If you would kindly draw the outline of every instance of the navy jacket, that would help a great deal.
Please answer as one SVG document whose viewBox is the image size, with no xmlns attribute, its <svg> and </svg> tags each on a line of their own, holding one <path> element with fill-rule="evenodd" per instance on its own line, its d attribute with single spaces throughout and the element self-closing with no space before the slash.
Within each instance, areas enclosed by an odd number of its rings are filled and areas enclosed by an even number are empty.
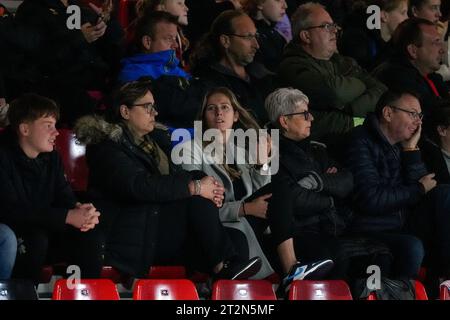
<svg viewBox="0 0 450 320">
<path fill-rule="evenodd" d="M 353 221 L 353 230 L 358 231 L 376 231 L 399 230 L 403 227 L 405 216 L 408 212 L 410 207 L 418 203 L 425 190 L 418 180 L 428 173 L 421 159 L 420 151 L 403 152 L 400 144 L 391 145 L 381 131 L 379 127 L 379 122 L 375 114 L 370 114 L 362 126 L 357 127 L 353 130 L 347 157 L 348 165 L 354 176 L 355 190 L 354 205 L 357 213 Z"/>
</svg>

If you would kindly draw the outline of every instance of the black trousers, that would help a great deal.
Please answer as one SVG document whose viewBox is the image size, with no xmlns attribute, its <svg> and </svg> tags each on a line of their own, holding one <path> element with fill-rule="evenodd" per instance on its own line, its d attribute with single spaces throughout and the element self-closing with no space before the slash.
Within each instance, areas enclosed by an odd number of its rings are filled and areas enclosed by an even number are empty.
<svg viewBox="0 0 450 320">
<path fill-rule="evenodd" d="M 442 276 L 448 278 L 450 274 L 450 185 L 442 184 L 437 186 L 425 195 L 421 201 L 414 209 L 407 222 L 407 230 L 415 235 L 422 240 L 425 250 L 425 255 L 424 264 L 429 267 L 436 276 Z"/>
<path fill-rule="evenodd" d="M 241 244 L 241 236 L 228 228 L 223 227 L 219 218 L 218 209 L 212 201 L 198 196 L 194 196 L 190 198 L 182 201 L 184 205 L 177 204 L 177 210 L 170 210 L 164 209 L 164 214 L 160 215 L 158 223 L 158 234 L 155 249 L 155 254 L 154 265 L 165 265 L 184 264 L 194 269 L 201 271 L 211 271 L 214 266 L 223 261 L 231 259 L 237 256 L 237 252 L 234 247 Z"/>
<path fill-rule="evenodd" d="M 53 232 L 39 228 L 33 228 L 19 229 L 15 230 L 18 241 L 18 246 L 17 255 L 12 277 L 17 278 L 32 279 L 35 283 L 39 282 L 40 273 L 43 265 L 61 262 L 66 262 L 70 265 L 76 265 L 80 267 L 82 278 L 99 278 L 102 263 L 103 243 L 103 233 L 99 230 L 94 229 L 87 232 L 82 232 L 68 225 L 63 233 L 58 233 Z"/>
</svg>

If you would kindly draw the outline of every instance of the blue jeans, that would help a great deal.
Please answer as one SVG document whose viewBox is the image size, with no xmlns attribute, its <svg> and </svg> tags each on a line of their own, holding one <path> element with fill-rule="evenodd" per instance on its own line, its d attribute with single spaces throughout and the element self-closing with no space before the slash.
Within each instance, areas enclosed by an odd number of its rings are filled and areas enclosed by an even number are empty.
<svg viewBox="0 0 450 320">
<path fill-rule="evenodd" d="M 14 232 L 7 226 L 3 224 L 0 224 L 0 279 L 9 279 L 11 275 L 12 269 L 13 269 L 16 256 L 17 246 L 17 241 Z"/>
<path fill-rule="evenodd" d="M 365 234 L 384 243 L 390 250 L 394 258 L 392 269 L 392 277 L 399 277 L 416 278 L 420 269 L 425 253 L 423 245 L 420 239 L 412 235 L 398 232 L 377 232 L 375 233 Z"/>
</svg>

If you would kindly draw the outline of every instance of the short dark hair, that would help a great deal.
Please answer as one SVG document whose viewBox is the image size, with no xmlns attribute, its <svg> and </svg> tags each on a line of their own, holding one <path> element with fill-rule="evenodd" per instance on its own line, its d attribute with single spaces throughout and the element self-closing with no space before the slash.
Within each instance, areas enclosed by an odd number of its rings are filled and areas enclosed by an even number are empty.
<svg viewBox="0 0 450 320">
<path fill-rule="evenodd" d="M 221 13 L 213 22 L 208 33 L 204 34 L 192 53 L 190 57 L 190 61 L 192 70 L 214 61 L 220 60 L 224 54 L 225 50 L 221 44 L 220 39 L 221 35 L 229 35 L 234 33 L 238 30 L 234 30 L 233 21 L 242 16 L 248 16 L 243 10 L 226 10 Z"/>
<path fill-rule="evenodd" d="M 373 0 L 371 4 L 378 5 L 382 11 L 390 12 L 398 8 L 402 2 L 406 2 L 408 6 L 409 4 L 409 0 Z"/>
<path fill-rule="evenodd" d="M 17 98 L 11 102 L 7 115 L 11 128 L 16 131 L 18 130 L 20 124 L 27 122 L 32 122 L 41 118 L 42 117 L 47 117 L 52 116 L 58 121 L 60 116 L 60 111 L 58 106 L 54 100 L 33 93 L 29 93 L 21 96 L 22 97 Z"/>
<path fill-rule="evenodd" d="M 410 58 L 409 54 L 407 49 L 408 45 L 413 44 L 420 47 L 423 43 L 423 33 L 421 27 L 422 25 L 426 25 L 435 26 L 435 24 L 425 19 L 412 17 L 406 20 L 399 24 L 399 25 L 394 32 L 393 37 L 393 42 L 396 54 L 408 58 Z"/>
<path fill-rule="evenodd" d="M 414 97 L 419 100 L 420 96 L 415 92 L 410 90 L 399 88 L 394 88 L 396 89 L 391 89 L 382 94 L 376 105 L 375 109 L 375 113 L 379 120 L 380 119 L 381 119 L 383 115 L 383 110 L 385 106 L 389 106 L 392 105 L 398 101 L 402 96 L 406 95 L 410 95 Z"/>
<path fill-rule="evenodd" d="M 436 129 L 440 126 L 446 128 L 450 126 L 450 99 L 442 99 L 431 112 L 431 121 L 432 129 L 430 134 L 430 138 L 436 143 L 440 146 L 440 137 Z"/>
<path fill-rule="evenodd" d="M 137 47 L 140 48 L 142 47 L 141 41 L 143 36 L 148 36 L 153 39 L 155 37 L 156 29 L 157 24 L 162 23 L 174 24 L 174 25 L 178 26 L 178 18 L 175 16 L 165 11 L 153 11 L 146 14 L 137 20 L 134 38 L 134 42 Z"/>
<path fill-rule="evenodd" d="M 424 5 L 427 0 L 409 0 L 408 13 L 409 16 L 412 17 L 413 17 L 413 15 L 412 11 L 413 7 L 419 9 Z"/>
<path fill-rule="evenodd" d="M 137 80 L 129 82 L 124 84 L 119 88 L 116 91 L 113 96 L 112 106 L 108 115 L 108 120 L 114 123 L 119 123 L 122 119 L 120 112 L 120 106 L 125 105 L 131 108 L 132 105 L 139 99 L 146 95 L 147 93 L 152 91 L 151 78 L 147 77 L 142 77 Z"/>
</svg>

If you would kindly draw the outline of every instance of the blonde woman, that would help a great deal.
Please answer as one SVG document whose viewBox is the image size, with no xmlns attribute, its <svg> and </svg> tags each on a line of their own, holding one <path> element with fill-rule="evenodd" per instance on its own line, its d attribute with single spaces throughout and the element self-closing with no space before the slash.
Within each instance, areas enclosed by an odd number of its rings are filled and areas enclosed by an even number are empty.
<svg viewBox="0 0 450 320">
<path fill-rule="evenodd" d="M 270 188 L 270 175 L 261 175 L 262 164 L 250 165 L 243 159 L 237 159 L 232 163 L 224 163 L 222 154 L 218 155 L 208 151 L 208 142 L 201 142 L 192 140 L 184 143 L 180 148 L 189 152 L 189 162 L 181 165 L 187 171 L 200 170 L 219 181 L 225 187 L 225 196 L 224 203 L 220 210 L 220 218 L 224 226 L 237 229 L 245 234 L 246 242 L 234 246 L 240 248 L 240 253 L 243 257 L 248 256 L 258 256 L 262 258 L 262 269 L 252 278 L 261 279 L 266 277 L 274 272 L 259 242 L 267 228 L 267 211 L 268 201 L 271 197 Z M 201 111 L 202 133 L 209 129 L 217 129 L 221 134 L 219 140 L 224 145 L 230 143 L 236 148 L 235 156 L 240 152 L 245 153 L 241 146 L 235 146 L 230 137 L 230 129 L 259 129 L 258 124 L 238 102 L 235 96 L 227 87 L 217 87 L 207 93 L 203 102 Z"/>
</svg>

